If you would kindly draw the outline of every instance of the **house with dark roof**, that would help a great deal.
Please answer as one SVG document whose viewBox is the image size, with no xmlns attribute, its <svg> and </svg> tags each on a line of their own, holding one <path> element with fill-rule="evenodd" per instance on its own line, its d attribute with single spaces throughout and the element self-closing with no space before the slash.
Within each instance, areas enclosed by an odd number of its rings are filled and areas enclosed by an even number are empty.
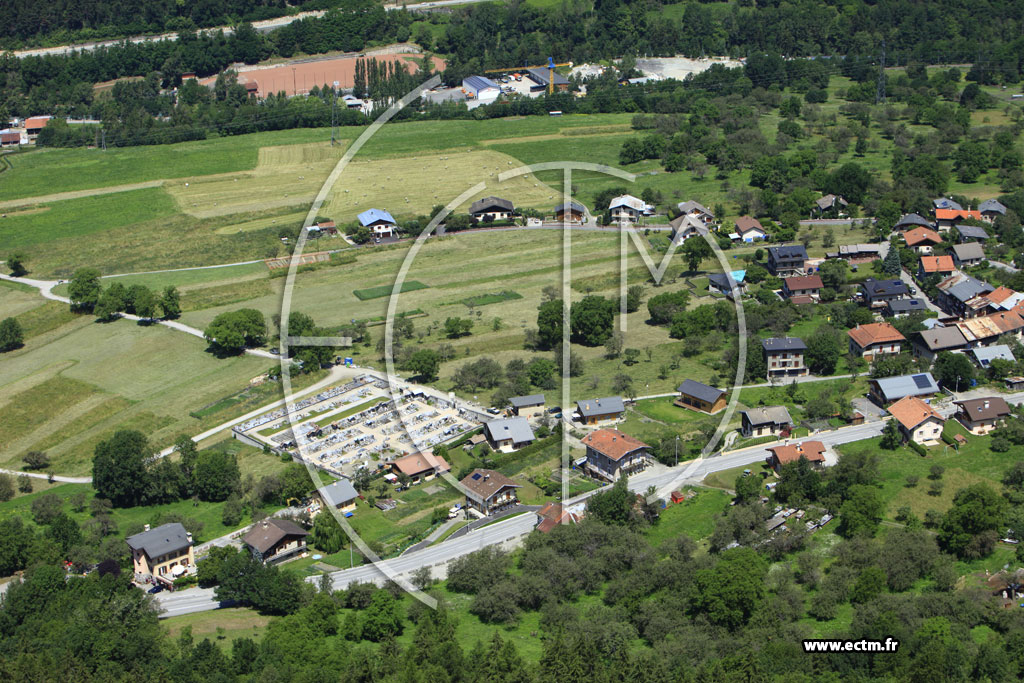
<svg viewBox="0 0 1024 683">
<path fill-rule="evenodd" d="M 726 296 L 731 299 L 734 298 L 733 282 L 735 285 L 735 294 L 741 296 L 746 293 L 747 287 L 744 281 L 746 272 L 745 270 L 734 270 L 728 275 L 725 273 L 712 273 L 708 274 L 708 283 L 709 291 L 717 292 Z M 729 275 L 732 275 L 732 283 L 730 283 Z"/>
<path fill-rule="evenodd" d="M 397 475 L 402 474 L 410 478 L 411 483 L 418 483 L 422 481 L 428 481 L 434 478 L 436 474 L 448 471 L 452 468 L 442 456 L 435 455 L 430 451 L 414 453 L 394 460 L 391 464 L 392 471 Z"/>
<path fill-rule="evenodd" d="M 982 245 L 978 242 L 967 242 L 952 246 L 952 258 L 955 263 L 957 268 L 964 268 L 980 264 L 986 258 Z"/>
<path fill-rule="evenodd" d="M 992 286 L 965 273 L 957 272 L 937 284 L 938 291 L 935 302 L 947 314 L 958 317 L 973 317 L 984 312 L 967 305 L 968 301 L 981 294 L 986 294 L 994 290 Z"/>
<path fill-rule="evenodd" d="M 937 443 L 941 438 L 945 420 L 934 408 L 917 396 L 906 396 L 889 406 L 887 410 L 898 423 L 899 430 L 905 441 L 911 441 L 923 445 L 931 445 Z"/>
<path fill-rule="evenodd" d="M 147 523 L 143 532 L 129 536 L 125 540 L 132 553 L 133 568 L 136 581 L 144 582 L 149 581 L 159 582 L 167 586 L 172 586 L 175 579 L 193 571 L 195 567 L 195 561 L 192 536 L 181 523 L 174 522 L 162 525 L 151 529 Z"/>
<path fill-rule="evenodd" d="M 797 462 L 802 458 L 806 459 L 814 469 L 821 469 L 825 463 L 824 453 L 826 449 L 822 441 L 813 440 L 790 445 L 790 444 L 768 447 L 767 449 L 771 454 L 766 460 L 776 473 L 780 472 L 782 466 L 791 463 Z"/>
<path fill-rule="evenodd" d="M 896 318 L 905 317 L 913 313 L 927 311 L 928 309 L 924 301 L 920 299 L 913 298 L 909 299 L 888 300 L 883 311 L 883 315 Z"/>
<path fill-rule="evenodd" d="M 352 483 L 348 479 L 342 478 L 335 482 L 325 486 L 318 490 L 318 497 L 320 498 L 322 506 L 326 508 L 334 508 L 346 513 L 354 511 L 356 506 L 359 495 Z"/>
<path fill-rule="evenodd" d="M 768 338 L 761 341 L 767 376 L 769 380 L 779 378 L 796 377 L 809 375 L 809 371 L 805 363 L 806 344 L 802 339 L 794 337 L 784 337 L 782 338 Z"/>
<path fill-rule="evenodd" d="M 989 239 L 989 235 L 984 228 L 972 225 L 956 225 L 955 230 L 959 243 L 965 243 L 975 241 L 984 241 Z"/>
<path fill-rule="evenodd" d="M 812 215 L 820 216 L 832 213 L 837 217 L 845 215 L 849 203 L 841 196 L 831 194 L 827 194 L 815 201 L 815 205 L 812 209 Z"/>
<path fill-rule="evenodd" d="M 726 392 L 691 379 L 686 379 L 677 389 L 680 395 L 675 401 L 675 405 L 689 409 L 710 414 L 714 414 L 726 408 Z"/>
<path fill-rule="evenodd" d="M 890 324 L 885 322 L 859 325 L 848 331 L 849 343 L 849 353 L 862 357 L 871 362 L 878 356 L 890 354 L 899 354 L 906 339 L 897 329 Z"/>
<path fill-rule="evenodd" d="M 620 396 L 602 398 L 577 401 L 577 413 L 579 421 L 586 425 L 595 425 L 600 423 L 619 419 L 625 413 L 625 406 Z"/>
<path fill-rule="evenodd" d="M 918 373 L 907 375 L 874 379 L 869 379 L 869 397 L 880 406 L 885 406 L 907 396 L 927 397 L 939 393 L 939 388 L 931 373 Z"/>
<path fill-rule="evenodd" d="M 394 236 L 396 230 L 397 224 L 395 220 L 388 211 L 377 209 L 370 209 L 359 214 L 358 219 L 361 226 L 369 229 L 374 237 L 378 239 Z"/>
<path fill-rule="evenodd" d="M 266 518 L 253 525 L 243 537 L 242 542 L 250 551 L 256 560 L 266 564 L 279 562 L 306 550 L 306 538 L 310 533 L 290 520 L 274 518 Z M 329 512 L 321 512 L 321 514 L 332 514 Z"/>
<path fill-rule="evenodd" d="M 894 226 L 894 230 L 905 230 L 916 226 L 925 227 L 930 229 L 933 227 L 933 223 L 916 213 L 908 213 L 899 219 Z"/>
<path fill-rule="evenodd" d="M 630 475 L 645 469 L 649 463 L 649 446 L 643 442 L 616 429 L 600 429 L 586 435 L 582 440 L 586 450 L 585 470 L 594 477 L 614 482 L 623 475 Z"/>
<path fill-rule="evenodd" d="M 787 439 L 794 424 L 786 406 L 767 406 L 765 407 L 756 407 L 741 411 L 741 426 L 740 430 L 744 437 L 780 436 Z"/>
<path fill-rule="evenodd" d="M 512 417 L 488 421 L 484 426 L 484 432 L 492 447 L 503 452 L 511 452 L 528 445 L 534 441 L 535 437 L 529 423 L 525 417 Z"/>
<path fill-rule="evenodd" d="M 814 275 L 794 276 L 783 278 L 783 282 L 782 293 L 785 298 L 793 299 L 795 297 L 809 297 L 814 301 L 819 300 L 820 292 L 824 285 L 819 275 L 813 274 Z"/>
<path fill-rule="evenodd" d="M 460 481 L 466 495 L 466 504 L 468 508 L 475 510 L 485 516 L 506 509 L 519 503 L 516 490 L 522 486 L 496 470 L 477 468 Z"/>
<path fill-rule="evenodd" d="M 581 204 L 575 201 L 569 201 L 571 202 L 558 204 L 554 209 L 555 220 L 560 223 L 574 223 L 578 224 L 584 221 L 586 213 L 585 207 Z"/>
<path fill-rule="evenodd" d="M 880 255 L 880 250 L 878 245 L 874 244 L 858 243 L 859 244 L 840 245 L 837 252 L 826 252 L 826 259 L 842 259 L 851 264 L 857 264 L 870 262 L 878 259 Z"/>
<path fill-rule="evenodd" d="M 544 413 L 545 407 L 545 398 L 543 394 L 536 394 L 532 395 L 512 397 L 509 401 L 514 415 L 527 418 L 534 417 Z"/>
<path fill-rule="evenodd" d="M 890 301 L 900 300 L 910 295 L 906 283 L 899 279 L 877 280 L 873 278 L 868 278 L 860 285 L 865 304 L 872 308 L 881 307 Z"/>
<path fill-rule="evenodd" d="M 681 214 L 670 221 L 669 224 L 672 230 L 671 235 L 671 240 L 675 243 L 679 243 L 698 235 L 706 234 L 708 230 L 707 225 L 700 220 L 688 214 Z"/>
<path fill-rule="evenodd" d="M 949 198 L 940 198 L 932 200 L 933 211 L 939 209 L 945 209 L 962 210 L 962 206 L 960 204 Z"/>
<path fill-rule="evenodd" d="M 947 326 L 925 330 L 915 333 L 912 345 L 912 352 L 915 357 L 922 358 L 932 362 L 939 353 L 945 351 L 957 351 L 967 348 L 968 342 L 958 327 L 954 326 Z"/>
<path fill-rule="evenodd" d="M 1006 216 L 1007 208 L 997 200 L 993 199 L 989 199 L 984 201 L 979 205 L 978 210 L 981 215 L 982 220 L 992 223 L 998 216 Z"/>
<path fill-rule="evenodd" d="M 808 256 L 806 250 L 803 245 L 785 245 L 781 246 L 768 248 L 768 259 L 767 263 L 769 271 L 774 275 L 780 277 L 803 274 Z"/>
<path fill-rule="evenodd" d="M 470 216 L 478 221 L 489 222 L 506 220 L 512 218 L 515 213 L 515 208 L 512 202 L 509 200 L 491 196 L 476 201 L 471 204 L 469 211 Z"/>
<path fill-rule="evenodd" d="M 956 268 L 953 261 L 953 257 L 949 255 L 943 255 L 939 256 L 920 256 L 919 263 L 918 277 L 923 278 L 935 274 L 945 277 L 953 273 Z"/>
<path fill-rule="evenodd" d="M 953 401 L 957 406 L 956 417 L 970 433 L 977 435 L 984 435 L 1002 425 L 1012 412 L 1004 398 L 995 396 L 967 400 Z"/>
</svg>

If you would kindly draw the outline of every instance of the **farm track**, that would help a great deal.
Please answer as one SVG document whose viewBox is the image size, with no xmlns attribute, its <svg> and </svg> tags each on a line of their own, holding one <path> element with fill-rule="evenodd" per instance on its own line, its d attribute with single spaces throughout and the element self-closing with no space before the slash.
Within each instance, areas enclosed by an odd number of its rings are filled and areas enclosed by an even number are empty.
<svg viewBox="0 0 1024 683">
<path fill-rule="evenodd" d="M 35 205 L 94 196 L 119 193 L 161 187 L 166 181 L 162 179 L 137 183 L 111 186 L 90 189 L 71 191 L 39 196 L 0 201 L 0 210 L 11 209 Z"/>
</svg>

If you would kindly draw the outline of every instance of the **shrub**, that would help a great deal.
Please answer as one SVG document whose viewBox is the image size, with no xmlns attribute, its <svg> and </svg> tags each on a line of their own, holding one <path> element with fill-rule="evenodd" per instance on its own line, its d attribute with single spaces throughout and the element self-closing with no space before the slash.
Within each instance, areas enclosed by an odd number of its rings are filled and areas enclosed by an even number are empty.
<svg viewBox="0 0 1024 683">
<path fill-rule="evenodd" d="M 908 441 L 909 447 L 916 452 L 919 456 L 926 456 L 927 452 L 925 448 L 920 444 L 914 441 Z"/>
</svg>

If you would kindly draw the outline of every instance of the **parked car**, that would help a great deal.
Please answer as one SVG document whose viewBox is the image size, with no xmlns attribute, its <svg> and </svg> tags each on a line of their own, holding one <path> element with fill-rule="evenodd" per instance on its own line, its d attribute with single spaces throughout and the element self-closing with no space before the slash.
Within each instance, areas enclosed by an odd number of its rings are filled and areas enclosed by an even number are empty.
<svg viewBox="0 0 1024 683">
<path fill-rule="evenodd" d="M 151 594 L 161 593 L 164 589 L 164 587 L 162 584 L 158 584 L 146 591 Z"/>
</svg>

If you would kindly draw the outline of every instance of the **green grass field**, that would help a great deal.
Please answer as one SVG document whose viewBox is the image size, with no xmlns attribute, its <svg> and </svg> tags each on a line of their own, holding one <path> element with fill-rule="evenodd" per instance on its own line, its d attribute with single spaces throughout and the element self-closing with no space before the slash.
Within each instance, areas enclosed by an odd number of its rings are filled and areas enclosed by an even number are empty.
<svg viewBox="0 0 1024 683">
<path fill-rule="evenodd" d="M 382 285 L 373 287 L 353 290 L 352 293 L 355 297 L 362 301 L 390 296 L 394 290 L 394 285 Z M 425 289 L 429 287 L 421 282 L 413 280 L 405 280 L 400 287 L 400 293 L 405 293 Z"/>
</svg>

